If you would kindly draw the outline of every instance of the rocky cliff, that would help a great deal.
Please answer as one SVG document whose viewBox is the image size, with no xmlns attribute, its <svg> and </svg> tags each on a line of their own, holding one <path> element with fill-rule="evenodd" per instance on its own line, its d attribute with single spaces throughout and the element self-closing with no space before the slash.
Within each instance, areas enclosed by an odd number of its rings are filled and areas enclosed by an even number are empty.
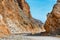
<svg viewBox="0 0 60 40">
<path fill-rule="evenodd" d="M 30 13 L 30 9 L 27 3 L 27 2 L 24 1 L 26 0 L 0 0 L 0 37 L 2 37 L 8 35 L 14 34 L 25 33 L 36 33 L 45 31 L 42 25 L 42 22 L 40 21 L 35 20 L 37 19 L 32 18 L 32 17 Z"/>
<path fill-rule="evenodd" d="M 47 20 L 44 26 L 46 30 L 46 34 L 45 35 L 49 34 L 48 35 L 52 34 L 53 35 L 60 34 L 60 0 L 57 0 L 57 2 L 54 6 L 52 12 L 48 14 L 47 19 Z"/>
<path fill-rule="evenodd" d="M 32 17 L 30 13 L 30 8 L 28 4 L 25 0 L 17 0 L 19 6 L 23 11 L 25 13 L 27 17 L 31 18 Z"/>
</svg>

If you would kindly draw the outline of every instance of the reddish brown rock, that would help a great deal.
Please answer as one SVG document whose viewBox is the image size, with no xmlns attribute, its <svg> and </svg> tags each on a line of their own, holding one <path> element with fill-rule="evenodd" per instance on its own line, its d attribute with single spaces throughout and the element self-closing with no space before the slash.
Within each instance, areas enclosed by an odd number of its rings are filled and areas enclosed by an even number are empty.
<svg viewBox="0 0 60 40">
<path fill-rule="evenodd" d="M 57 0 L 57 4 L 54 5 L 52 12 L 48 14 L 47 20 L 44 26 L 46 30 L 46 33 L 56 35 L 56 34 L 60 34 L 60 0 Z"/>
<path fill-rule="evenodd" d="M 29 14 L 30 16 L 30 11 L 28 5 L 28 4 L 23 1 L 21 5 L 19 2 L 19 0 L 0 0 L 0 35 L 1 33 L 0 37 L 2 35 L 9 35 L 13 34 L 26 33 L 30 33 L 34 34 L 32 33 L 37 33 L 45 31 L 46 30 L 42 27 L 40 26 L 43 24 L 39 24 L 42 22 L 36 21 L 38 20 L 31 18 L 33 17 L 29 18 L 30 17 Z M 17 1 L 18 1 L 18 2 L 17 3 Z M 20 0 L 20 2 L 21 2 L 21 1 Z M 18 3 L 19 3 L 19 4 L 18 5 Z M 20 6 L 19 7 L 19 5 L 20 5 Z M 23 7 L 22 8 L 22 6 L 23 6 Z M 28 18 L 28 16 L 29 16 L 29 17 Z"/>
<path fill-rule="evenodd" d="M 30 13 L 30 8 L 28 4 L 25 0 L 17 0 L 18 3 L 20 7 L 28 18 L 31 18 L 32 17 Z"/>
</svg>

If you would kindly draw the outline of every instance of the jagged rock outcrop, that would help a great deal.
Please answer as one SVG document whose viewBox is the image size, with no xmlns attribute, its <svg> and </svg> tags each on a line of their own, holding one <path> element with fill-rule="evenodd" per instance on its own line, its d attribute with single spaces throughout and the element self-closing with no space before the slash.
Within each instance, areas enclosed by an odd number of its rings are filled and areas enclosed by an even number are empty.
<svg viewBox="0 0 60 40">
<path fill-rule="evenodd" d="M 47 19 L 47 20 L 44 26 L 46 30 L 46 34 L 45 35 L 49 34 L 47 35 L 54 34 L 52 35 L 60 34 L 60 0 L 57 0 L 57 4 L 54 5 L 52 12 L 48 14 Z"/>
<path fill-rule="evenodd" d="M 30 13 L 30 8 L 27 2 L 24 1 L 26 0 L 17 0 L 18 3 L 20 7 L 23 11 L 27 17 L 31 18 L 32 17 Z"/>
<path fill-rule="evenodd" d="M 14 34 L 23 33 L 36 33 L 45 31 L 43 27 L 40 27 L 42 24 L 38 21 L 35 19 L 33 19 L 30 15 L 30 10 L 28 4 L 23 0 L 0 0 L 0 37 L 2 37 L 6 35 Z M 29 18 L 30 16 L 31 18 Z M 21 3 L 20 4 L 20 2 L 21 2 Z"/>
</svg>

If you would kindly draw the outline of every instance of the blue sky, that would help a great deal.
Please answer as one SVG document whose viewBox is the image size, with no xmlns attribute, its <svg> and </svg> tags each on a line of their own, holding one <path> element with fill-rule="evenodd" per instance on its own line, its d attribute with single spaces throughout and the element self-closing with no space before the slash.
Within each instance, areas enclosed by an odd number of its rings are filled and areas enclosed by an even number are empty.
<svg viewBox="0 0 60 40">
<path fill-rule="evenodd" d="M 30 9 L 32 16 L 33 17 L 42 21 L 43 22 L 45 22 L 47 18 L 47 14 L 52 11 L 52 9 L 54 5 L 56 2 L 56 0 L 26 0 L 30 7 Z"/>
</svg>

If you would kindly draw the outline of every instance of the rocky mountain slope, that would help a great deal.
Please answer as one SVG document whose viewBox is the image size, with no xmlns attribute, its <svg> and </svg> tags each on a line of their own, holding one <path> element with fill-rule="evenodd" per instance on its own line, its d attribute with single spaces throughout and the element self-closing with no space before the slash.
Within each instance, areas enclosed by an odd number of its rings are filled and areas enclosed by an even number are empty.
<svg viewBox="0 0 60 40">
<path fill-rule="evenodd" d="M 30 8 L 27 2 L 24 1 L 26 0 L 17 0 L 19 7 L 23 10 L 24 14 L 26 14 L 27 17 L 31 18 L 32 17 L 30 13 Z"/>
<path fill-rule="evenodd" d="M 48 35 L 52 34 L 50 35 L 55 35 L 60 34 L 60 0 L 57 0 L 57 2 L 54 6 L 52 12 L 48 14 L 47 19 L 47 20 L 44 26 L 46 30 L 46 33 L 45 35 L 49 34 Z"/>
<path fill-rule="evenodd" d="M 52 12 L 48 14 L 47 19 L 44 25 L 43 24 L 42 22 L 38 20 L 33 18 L 30 13 L 30 8 L 28 4 L 25 0 L 0 0 L 0 37 L 4 37 L 10 35 L 10 36 L 16 34 L 20 34 L 18 35 L 25 33 L 33 33 L 31 34 L 43 32 L 42 34 L 36 34 L 39 35 L 55 35 L 60 34 L 60 0 L 57 0 L 57 4 L 54 5 Z M 45 28 L 45 29 L 44 30 L 44 28 Z"/>
<path fill-rule="evenodd" d="M 31 34 L 38 33 L 46 31 L 45 30 L 42 25 L 42 22 L 41 21 L 37 21 L 37 19 L 32 18 L 31 14 L 30 13 L 30 9 L 28 4 L 26 4 L 28 3 L 24 1 L 26 0 L 0 0 L 0 37 L 4 37 L 4 36 L 13 34 L 26 33 L 33 33 Z"/>
<path fill-rule="evenodd" d="M 33 34 L 35 35 L 30 34 L 29 37 L 30 35 L 35 36 L 49 36 L 47 35 L 52 36 L 60 35 L 60 0 L 57 0 L 57 2 L 54 6 L 51 13 L 48 13 L 47 18 L 47 19 L 44 25 L 43 25 L 46 31 L 41 33 Z"/>
</svg>

